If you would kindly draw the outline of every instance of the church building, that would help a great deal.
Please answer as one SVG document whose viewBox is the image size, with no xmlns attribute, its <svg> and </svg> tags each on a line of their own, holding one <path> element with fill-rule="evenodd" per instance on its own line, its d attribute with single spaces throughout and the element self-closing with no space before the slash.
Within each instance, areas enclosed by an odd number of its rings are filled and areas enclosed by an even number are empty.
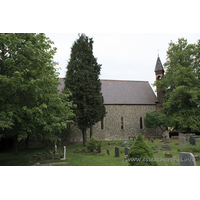
<svg viewBox="0 0 200 200">
<path fill-rule="evenodd" d="M 128 140 L 129 136 L 136 136 L 140 133 L 143 135 L 161 135 L 162 133 L 159 128 L 154 129 L 146 128 L 144 124 L 144 118 L 148 111 L 159 110 L 157 111 L 162 112 L 163 95 L 162 91 L 158 91 L 156 96 L 153 90 L 148 81 L 137 81 L 115 80 L 101 80 L 102 85 L 101 87 L 101 91 L 104 98 L 104 103 L 107 113 L 105 117 L 99 122 L 93 126 L 93 135 L 104 140 L 120 140 L 124 139 Z M 70 142 L 82 142 L 82 133 L 77 127 L 75 123 L 70 129 Z M 161 62 L 159 56 L 158 56 L 156 64 L 155 69 L 156 80 L 161 80 L 164 75 L 164 70 Z M 59 85 L 58 90 L 62 91 L 64 87 L 64 79 L 60 78 L 59 80 L 62 85 Z M 89 128 L 87 134 L 87 138 L 89 138 Z"/>
</svg>

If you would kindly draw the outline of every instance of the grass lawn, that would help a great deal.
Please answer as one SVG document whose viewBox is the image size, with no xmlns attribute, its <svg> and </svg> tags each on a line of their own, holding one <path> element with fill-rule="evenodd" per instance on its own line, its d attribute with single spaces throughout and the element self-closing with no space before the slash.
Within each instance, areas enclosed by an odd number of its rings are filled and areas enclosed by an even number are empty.
<svg viewBox="0 0 200 200">
<path fill-rule="evenodd" d="M 37 153 L 44 153 L 47 147 L 43 146 L 30 146 L 26 151 L 23 147 L 19 147 L 18 155 L 14 155 L 12 150 L 6 151 L 0 154 L 0 166 L 29 166 L 34 165 L 37 161 L 41 164 L 59 162 L 58 166 L 99 166 L 127 166 L 130 164 L 126 161 L 124 161 L 124 147 L 119 146 L 120 148 L 120 157 L 115 157 L 115 147 L 117 147 L 117 144 L 112 145 L 108 145 L 108 143 L 124 142 L 125 140 L 116 140 L 114 141 L 104 141 L 102 145 L 101 152 L 96 154 L 90 153 L 73 153 L 73 151 L 84 148 L 83 147 L 82 143 L 72 144 L 66 146 L 67 150 L 67 159 L 62 161 L 60 159 L 54 160 L 53 159 L 49 160 L 42 160 L 44 159 L 36 160 L 30 160 L 29 158 Z M 180 149 L 180 151 L 186 151 L 186 148 L 190 148 L 188 141 L 185 146 L 181 145 L 179 140 L 172 140 L 171 138 L 169 145 L 172 149 L 172 151 L 160 151 L 154 154 L 154 159 L 157 159 L 158 166 L 180 166 L 179 157 L 179 153 L 176 149 Z M 153 150 L 157 144 L 159 149 L 163 144 L 163 142 L 159 142 L 157 138 L 153 144 L 151 141 L 145 140 Z M 198 155 L 200 156 L 200 142 L 196 142 L 196 146 L 195 147 L 199 152 L 194 152 L 194 155 Z M 164 153 L 168 153 L 172 154 L 173 158 L 166 158 Z M 111 155 L 107 156 L 107 149 L 109 149 Z M 126 140 L 131 144 L 133 144 L 133 140 Z M 196 161 L 197 166 L 200 166 L 200 161 Z M 179 145 L 174 144 L 179 141 Z M 64 164 L 60 164 L 61 161 Z M 63 150 L 63 146 L 61 149 Z"/>
</svg>

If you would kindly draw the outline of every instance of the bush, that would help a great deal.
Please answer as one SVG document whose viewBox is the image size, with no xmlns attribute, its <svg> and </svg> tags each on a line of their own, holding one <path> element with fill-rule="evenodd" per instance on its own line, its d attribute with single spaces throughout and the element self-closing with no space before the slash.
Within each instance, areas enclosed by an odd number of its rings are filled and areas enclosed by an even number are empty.
<svg viewBox="0 0 200 200">
<path fill-rule="evenodd" d="M 132 166 L 157 166 L 157 164 L 154 160 L 153 162 L 153 155 L 152 151 L 149 147 L 148 145 L 144 140 L 141 134 L 140 133 L 137 137 L 136 141 L 135 141 L 134 145 L 132 145 L 129 151 L 128 157 L 129 164 Z"/>
<path fill-rule="evenodd" d="M 93 151 L 94 153 L 94 150 L 99 149 L 100 149 L 102 145 L 102 141 L 97 138 L 98 137 L 92 136 L 88 142 L 87 146 L 86 146 L 89 151 Z"/>
<path fill-rule="evenodd" d="M 187 152 L 187 150 L 193 150 L 193 152 L 198 152 L 199 154 L 200 150 L 200 147 L 198 146 L 188 146 L 183 148 L 180 150 Z"/>
</svg>

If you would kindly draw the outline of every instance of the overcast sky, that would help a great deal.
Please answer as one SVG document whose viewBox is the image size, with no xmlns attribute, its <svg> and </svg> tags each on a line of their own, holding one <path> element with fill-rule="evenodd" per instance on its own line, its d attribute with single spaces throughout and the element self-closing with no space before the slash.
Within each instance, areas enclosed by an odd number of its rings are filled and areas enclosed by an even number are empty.
<svg viewBox="0 0 200 200">
<path fill-rule="evenodd" d="M 92 37 L 94 42 L 93 47 L 93 53 L 96 58 L 98 63 L 102 65 L 100 79 L 124 80 L 145 81 L 149 81 L 150 84 L 153 84 L 155 80 L 155 74 L 154 70 L 158 55 L 159 54 L 162 64 L 164 64 L 166 60 L 166 52 L 168 49 L 169 43 L 170 41 L 177 42 L 178 38 L 183 37 L 188 40 L 188 43 L 196 43 L 199 38 L 200 40 L 200 34 L 196 33 L 192 34 L 193 33 L 85 33 L 88 37 Z M 68 62 L 70 58 L 71 48 L 74 42 L 78 37 L 78 33 L 46 33 L 46 36 L 50 38 L 55 44 L 53 45 L 57 47 L 57 52 L 54 58 L 55 62 L 59 62 L 58 68 L 59 67 L 60 78 L 64 78 L 66 73 L 66 67 Z"/>
</svg>

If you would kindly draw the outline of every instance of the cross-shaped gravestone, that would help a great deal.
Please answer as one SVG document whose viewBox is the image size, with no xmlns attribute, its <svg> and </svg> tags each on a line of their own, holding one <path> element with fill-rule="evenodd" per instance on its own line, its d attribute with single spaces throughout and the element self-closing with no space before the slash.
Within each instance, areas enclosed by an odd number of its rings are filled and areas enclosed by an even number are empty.
<svg viewBox="0 0 200 200">
<path fill-rule="evenodd" d="M 180 153 L 179 154 L 180 166 L 196 166 L 196 163 L 194 155 L 191 153 L 182 152 Z"/>
</svg>

